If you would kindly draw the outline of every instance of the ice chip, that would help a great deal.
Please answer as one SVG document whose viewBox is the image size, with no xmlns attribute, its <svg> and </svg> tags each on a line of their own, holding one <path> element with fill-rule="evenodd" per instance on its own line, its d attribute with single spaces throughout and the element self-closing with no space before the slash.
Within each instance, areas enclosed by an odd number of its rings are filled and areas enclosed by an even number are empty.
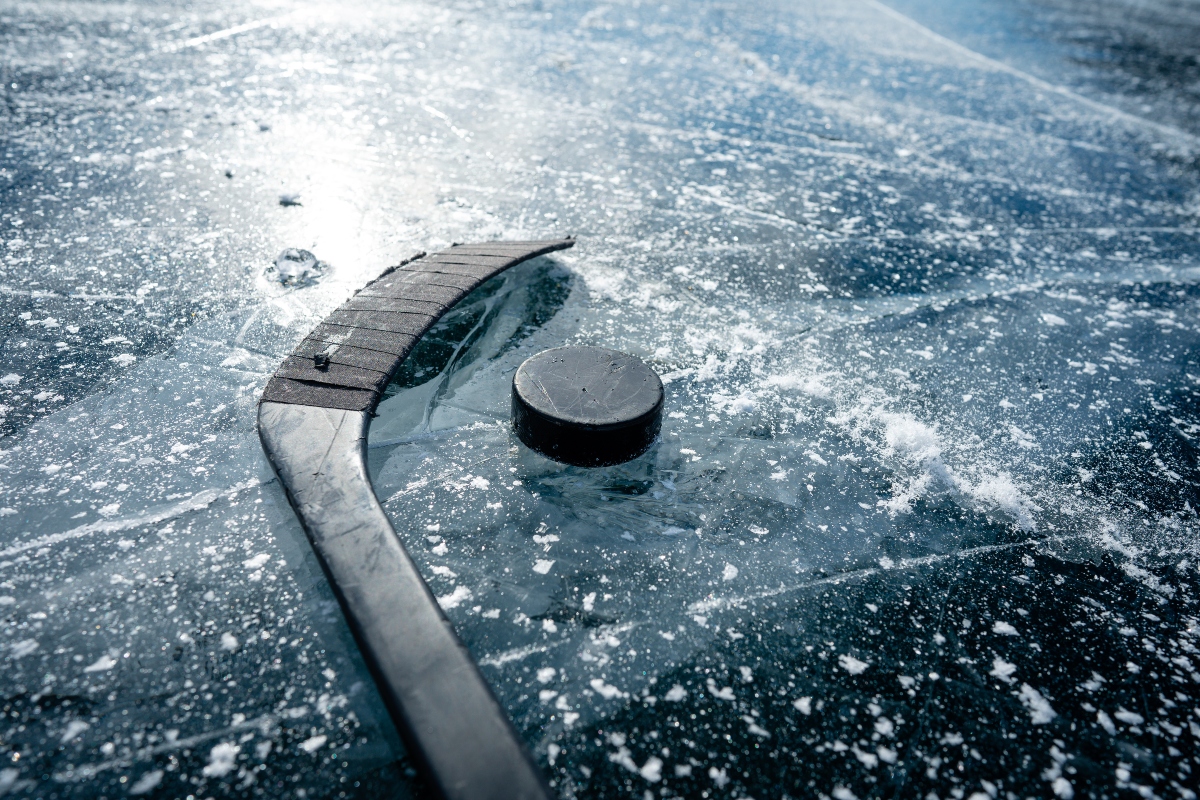
<svg viewBox="0 0 1200 800">
<path fill-rule="evenodd" d="M 306 250 L 294 248 L 287 248 L 278 254 L 272 266 L 267 267 L 266 276 L 286 287 L 301 287 L 309 285 L 317 281 L 325 271 L 326 265 L 312 253 Z"/>
</svg>

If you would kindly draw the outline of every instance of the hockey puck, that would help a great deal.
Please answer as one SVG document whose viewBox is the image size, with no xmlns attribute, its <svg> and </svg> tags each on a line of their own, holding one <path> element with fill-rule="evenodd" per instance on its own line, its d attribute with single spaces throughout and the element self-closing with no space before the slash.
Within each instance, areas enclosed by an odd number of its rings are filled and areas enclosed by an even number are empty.
<svg viewBox="0 0 1200 800">
<path fill-rule="evenodd" d="M 544 351 L 526 360 L 517 370 L 512 385 L 512 418 L 517 435 L 527 447 L 553 460 L 572 465 L 593 467 L 623 463 L 645 452 L 659 434 L 664 397 L 663 386 L 657 374 L 637 357 L 602 347 L 569 346 Z"/>
</svg>

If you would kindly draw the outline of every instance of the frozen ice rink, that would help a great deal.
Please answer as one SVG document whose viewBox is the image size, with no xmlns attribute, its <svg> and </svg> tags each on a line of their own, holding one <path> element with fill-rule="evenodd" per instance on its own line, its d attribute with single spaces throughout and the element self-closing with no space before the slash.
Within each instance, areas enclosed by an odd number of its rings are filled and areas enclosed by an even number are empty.
<svg viewBox="0 0 1200 800">
<path fill-rule="evenodd" d="M 1200 8 L 1195 3 L 1043 0 L 794 2 L 222 3 L 2 2 L 0 13 L 0 795 L 47 798 L 403 798 L 422 793 L 326 581 L 258 443 L 255 407 L 264 383 L 305 334 L 362 285 L 413 252 L 480 240 L 578 237 L 574 249 L 526 263 L 482 286 L 431 331 L 396 376 L 371 430 L 370 463 L 379 500 L 555 791 L 565 798 L 1195 798 L 1200 779 L 1200 466 Z M 570 342 L 637 353 L 667 384 L 661 441 L 632 463 L 594 470 L 560 466 L 519 446 L 508 422 L 511 375 L 528 355 Z"/>
</svg>

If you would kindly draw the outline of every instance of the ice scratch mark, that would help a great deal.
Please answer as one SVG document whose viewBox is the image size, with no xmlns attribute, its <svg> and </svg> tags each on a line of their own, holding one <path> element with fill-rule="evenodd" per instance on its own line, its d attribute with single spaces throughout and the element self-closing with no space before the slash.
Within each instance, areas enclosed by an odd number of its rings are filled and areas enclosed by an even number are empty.
<svg viewBox="0 0 1200 800">
<path fill-rule="evenodd" d="M 211 489 L 200 492 L 180 503 L 155 512 L 126 518 L 101 520 L 58 533 L 50 534 L 7 547 L 0 551 L 0 558 L 6 559 L 26 552 L 99 533 L 113 533 L 153 525 L 180 517 L 186 514 L 205 509 L 222 496 L 231 498 L 242 492 L 264 484 L 260 479 L 251 479 L 223 490 Z M 0 568 L 8 565 L 0 562 Z"/>
<path fill-rule="evenodd" d="M 937 33 L 898 11 L 877 0 L 867 0 L 868 4 L 934 41 L 969 59 L 1022 80 L 1041 90 L 1063 96 L 1100 113 L 1144 128 L 1148 128 L 1166 136 L 1195 145 L 1200 142 L 1200 138 L 1174 127 L 1136 116 L 1078 94 L 1064 87 L 1045 81 L 1019 69 L 979 53 Z"/>
<path fill-rule="evenodd" d="M 176 52 L 232 37 L 261 28 L 278 24 L 290 17 L 295 16 L 299 12 L 290 12 L 285 14 L 253 21 L 221 30 L 208 34 L 190 38 L 181 42 L 164 44 L 161 49 L 166 52 Z"/>
</svg>

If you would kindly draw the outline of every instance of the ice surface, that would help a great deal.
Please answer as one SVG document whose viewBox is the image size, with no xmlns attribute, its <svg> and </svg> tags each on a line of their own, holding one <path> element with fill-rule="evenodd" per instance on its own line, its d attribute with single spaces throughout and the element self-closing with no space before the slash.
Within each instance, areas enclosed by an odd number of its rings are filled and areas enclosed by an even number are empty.
<svg viewBox="0 0 1200 800">
<path fill-rule="evenodd" d="M 291 347 L 356 288 L 408 254 L 461 241 L 579 235 L 573 251 L 526 264 L 482 288 L 429 335 L 397 377 L 372 428 L 371 473 L 398 531 L 556 789 L 566 797 L 766 797 L 1186 795 L 1196 783 L 1197 593 L 1197 154 L 1193 17 L 1169 4 L 970 3 L 589 4 L 272 6 L 271 10 L 216 4 L 4 5 L 0 38 L 5 60 L 0 269 L 6 359 L 0 370 L 0 686 L 4 690 L 0 792 L 45 796 L 407 796 L 409 768 L 328 588 L 261 452 L 254 427 L 257 392 Z M 564 468 L 521 449 L 507 426 L 511 373 L 528 354 L 572 342 L 636 352 L 665 377 L 663 440 L 636 462 L 597 471 Z M 266 274 L 284 248 L 302 249 L 327 265 L 319 283 L 285 285 Z"/>
</svg>

